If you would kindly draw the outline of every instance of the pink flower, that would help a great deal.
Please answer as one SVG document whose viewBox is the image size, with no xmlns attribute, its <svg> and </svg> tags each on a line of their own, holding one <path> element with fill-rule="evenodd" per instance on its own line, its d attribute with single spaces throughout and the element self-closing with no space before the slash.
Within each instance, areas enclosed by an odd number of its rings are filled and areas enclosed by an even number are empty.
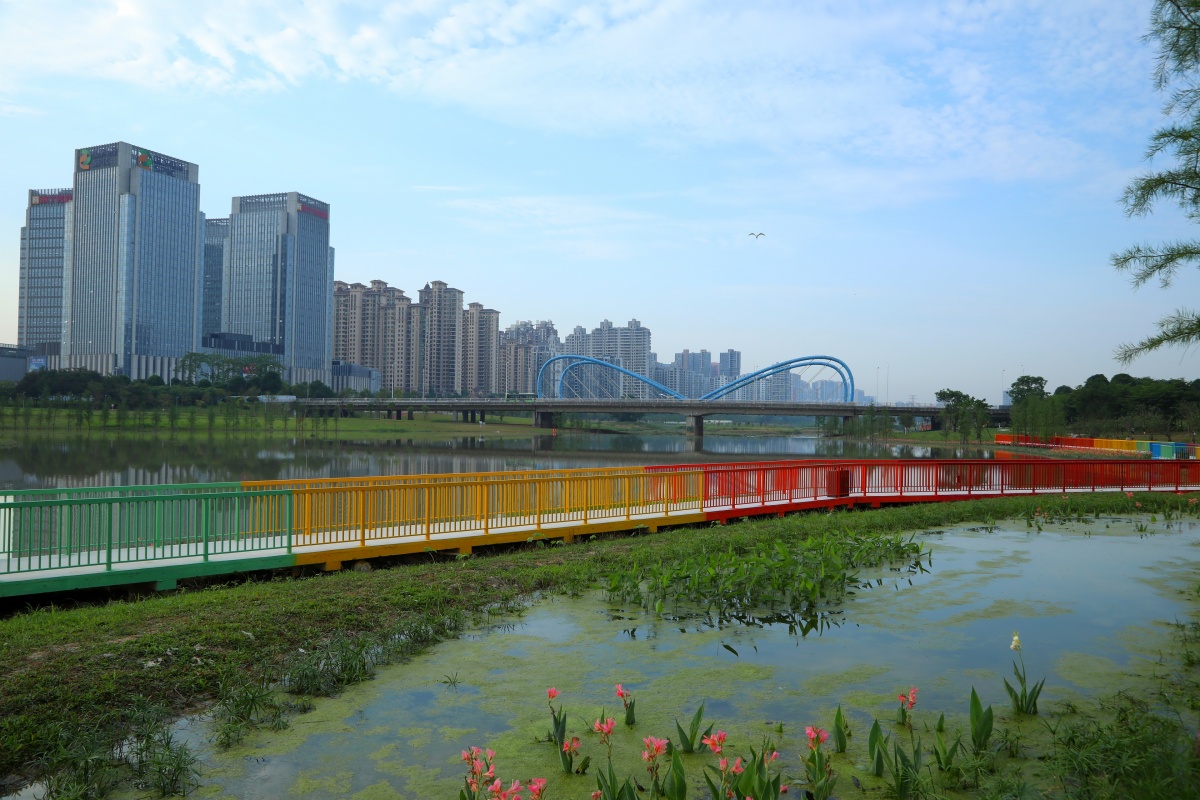
<svg viewBox="0 0 1200 800">
<path fill-rule="evenodd" d="M 613 718 L 609 718 L 603 721 L 597 718 L 592 729 L 596 732 L 601 733 L 604 738 L 610 736 L 615 728 L 615 721 Z"/>
<path fill-rule="evenodd" d="M 548 699 L 552 701 L 554 699 L 559 695 L 559 691 L 555 687 L 551 687 L 547 689 L 547 693 Z"/>
<path fill-rule="evenodd" d="M 628 695 L 623 689 L 622 684 L 616 684 L 616 696 L 623 699 Z"/>
<path fill-rule="evenodd" d="M 911 710 L 915 706 L 916 702 L 917 695 L 918 689 L 915 687 L 910 687 L 907 699 L 908 709 Z"/>
<path fill-rule="evenodd" d="M 776 760 L 779 755 L 777 751 L 773 751 L 769 756 L 764 753 L 764 763 L 768 764 Z"/>
<path fill-rule="evenodd" d="M 599 800 L 602 796 L 602 792 L 596 789 L 591 795 L 591 800 Z"/>
<path fill-rule="evenodd" d="M 789 789 L 788 785 L 784 784 L 785 785 L 781 785 L 779 790 L 781 794 L 785 794 L 788 793 L 788 789 Z"/>
<path fill-rule="evenodd" d="M 735 774 L 740 774 L 745 770 L 742 766 L 742 760 L 739 756 L 735 762 L 732 768 L 732 772 Z M 751 800 L 748 797 L 747 800 Z"/>
<path fill-rule="evenodd" d="M 1125 492 L 1125 493 L 1128 498 L 1132 498 L 1133 497 L 1133 493 L 1129 491 Z"/>
<path fill-rule="evenodd" d="M 571 741 L 564 741 L 563 747 L 563 751 L 573 755 L 577 753 L 581 744 L 578 737 L 572 737 Z"/>
<path fill-rule="evenodd" d="M 530 800 L 541 800 L 543 791 L 547 781 L 543 778 L 534 778 L 529 780 L 527 785 L 530 792 Z"/>
<path fill-rule="evenodd" d="M 668 739 L 662 739 L 651 736 L 646 738 L 642 741 L 646 747 L 646 752 L 653 757 L 657 757 L 665 754 L 668 743 Z"/>
<path fill-rule="evenodd" d="M 809 745 L 810 749 L 815 749 L 821 744 L 827 741 L 829 735 L 827 731 L 809 725 L 805 730 L 809 741 Z"/>
<path fill-rule="evenodd" d="M 721 758 L 718 763 L 719 771 L 723 773 L 727 770 L 728 762 L 727 758 Z"/>
<path fill-rule="evenodd" d="M 495 751 L 490 749 L 486 749 L 486 755 L 488 762 L 492 761 L 495 757 Z"/>
<path fill-rule="evenodd" d="M 708 736 L 702 738 L 702 743 L 710 747 L 712 752 L 719 755 L 722 751 L 722 747 L 728 735 L 719 729 L 715 734 Z"/>
</svg>

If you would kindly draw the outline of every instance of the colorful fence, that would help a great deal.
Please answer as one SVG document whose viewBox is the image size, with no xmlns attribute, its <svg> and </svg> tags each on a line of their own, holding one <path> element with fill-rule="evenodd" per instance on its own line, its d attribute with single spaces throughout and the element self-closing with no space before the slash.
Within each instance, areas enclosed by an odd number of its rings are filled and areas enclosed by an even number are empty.
<svg viewBox="0 0 1200 800">
<path fill-rule="evenodd" d="M 180 577 L 312 564 L 337 568 L 344 561 L 429 550 L 468 550 L 476 546 L 545 537 L 569 539 L 580 534 L 691 523 L 843 505 L 924 502 L 1043 492 L 1142 491 L 1190 491 L 1200 489 L 1200 464 L 1181 460 L 1017 460 L 796 461 L 418 476 L 399 476 L 189 485 L 18 491 L 0 499 L 0 596 L 146 581 L 169 587 Z"/>
<path fill-rule="evenodd" d="M 1041 437 L 1018 434 L 995 434 L 995 444 L 1019 445 L 1041 447 L 1067 448 L 1138 454 L 1155 459 L 1200 459 L 1200 446 L 1186 443 L 1085 437 Z"/>
</svg>

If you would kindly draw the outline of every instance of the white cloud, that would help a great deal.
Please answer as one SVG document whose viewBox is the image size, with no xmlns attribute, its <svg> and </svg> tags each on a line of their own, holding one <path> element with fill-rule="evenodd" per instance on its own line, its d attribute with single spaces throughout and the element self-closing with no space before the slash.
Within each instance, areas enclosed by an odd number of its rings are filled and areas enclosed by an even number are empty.
<svg viewBox="0 0 1200 800">
<path fill-rule="evenodd" d="M 90 75 L 162 89 L 196 89 L 213 92 L 281 89 L 321 78 L 376 81 L 400 93 L 452 103 L 515 125 L 588 134 L 632 134 L 653 142 L 688 141 L 755 144 L 803 162 L 887 163 L 892 171 L 920 170 L 952 178 L 1020 179 L 1082 168 L 1089 156 L 1078 139 L 1147 112 L 1144 105 L 1117 113 L 1099 98 L 1132 85 L 1148 86 L 1149 56 L 1138 40 L 1147 10 L 1084 0 L 994 0 L 894 3 L 877 0 L 820 3 L 615 0 L 415 0 L 411 2 L 242 0 L 121 0 L 84 4 L 68 0 L 0 1 L 0 90 L 34 86 L 48 74 Z M 1062 130 L 1062 119 L 1072 119 L 1077 129 Z"/>
</svg>

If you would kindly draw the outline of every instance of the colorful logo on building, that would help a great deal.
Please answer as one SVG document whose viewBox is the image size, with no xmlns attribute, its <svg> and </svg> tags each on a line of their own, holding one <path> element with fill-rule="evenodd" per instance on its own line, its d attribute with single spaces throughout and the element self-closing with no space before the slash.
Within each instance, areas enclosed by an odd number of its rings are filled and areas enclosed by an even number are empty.
<svg viewBox="0 0 1200 800">
<path fill-rule="evenodd" d="M 152 170 L 154 163 L 152 154 L 148 152 L 138 150 L 136 158 L 136 163 L 138 167 L 148 170 Z"/>
<path fill-rule="evenodd" d="M 89 170 L 92 158 L 89 150 L 84 149 L 79 152 L 78 163 L 79 169 L 84 171 Z"/>
</svg>

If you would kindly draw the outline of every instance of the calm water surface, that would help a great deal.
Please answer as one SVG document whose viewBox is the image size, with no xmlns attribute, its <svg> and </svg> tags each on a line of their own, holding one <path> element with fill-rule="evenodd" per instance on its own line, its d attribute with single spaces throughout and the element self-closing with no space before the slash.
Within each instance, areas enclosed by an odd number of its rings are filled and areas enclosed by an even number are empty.
<svg viewBox="0 0 1200 800">
<path fill-rule="evenodd" d="M 240 480 L 466 472 L 529 469 L 597 467 L 618 465 L 793 458 L 918 458 L 991 457 L 990 449 L 889 445 L 802 436 L 708 436 L 699 445 L 679 435 L 559 434 L 518 438 L 456 437 L 437 440 L 407 439 L 364 442 L 323 442 L 283 439 L 245 440 L 241 439 L 113 440 L 98 438 L 54 439 L 22 437 L 0 452 L 0 489 L 106 485 L 130 485 Z"/>
</svg>

